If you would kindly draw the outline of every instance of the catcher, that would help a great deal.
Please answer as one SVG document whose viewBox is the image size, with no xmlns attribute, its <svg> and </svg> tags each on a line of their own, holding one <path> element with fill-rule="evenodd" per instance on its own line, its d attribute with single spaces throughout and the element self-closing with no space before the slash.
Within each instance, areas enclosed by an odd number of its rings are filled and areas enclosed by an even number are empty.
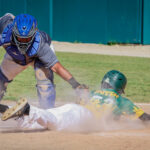
<svg viewBox="0 0 150 150">
<path fill-rule="evenodd" d="M 49 108 L 54 107 L 55 103 L 55 98 L 56 94 L 55 89 L 53 71 L 69 83 L 75 89 L 87 89 L 87 86 L 83 85 L 76 81 L 69 71 L 66 70 L 59 61 L 56 56 L 51 42 L 51 38 L 44 32 L 38 30 L 37 23 L 36 19 L 32 16 L 27 14 L 21 14 L 15 17 L 14 15 L 8 13 L 0 18 L 0 46 L 3 46 L 6 51 L 4 58 L 0 66 L 0 100 L 2 100 L 8 84 L 12 82 L 15 77 L 24 70 L 30 65 L 34 67 L 37 84 L 36 86 L 39 100 L 40 106 L 45 109 Z M 4 108 L 1 104 L 0 107 Z"/>
<path fill-rule="evenodd" d="M 101 84 L 101 89 L 96 91 L 92 92 L 91 98 L 89 102 L 84 101 L 83 100 L 81 105 L 75 104 L 67 104 L 60 107 L 45 110 L 34 107 L 29 105 L 26 99 L 22 99 L 18 104 L 4 112 L 1 119 L 4 120 L 18 116 L 22 118 L 18 119 L 19 126 L 25 128 L 38 128 L 38 127 L 59 130 L 68 130 L 73 126 L 79 129 L 81 125 L 91 122 L 92 117 L 98 118 L 106 112 L 110 112 L 112 115 L 113 119 L 118 119 L 122 116 L 129 116 L 135 119 L 139 119 L 143 121 L 149 121 L 150 119 L 150 115 L 146 113 L 141 109 L 135 105 L 128 99 L 121 96 L 124 92 L 125 87 L 127 83 L 127 80 L 124 74 L 116 70 L 112 70 L 108 72 L 107 72 L 103 78 Z"/>
</svg>

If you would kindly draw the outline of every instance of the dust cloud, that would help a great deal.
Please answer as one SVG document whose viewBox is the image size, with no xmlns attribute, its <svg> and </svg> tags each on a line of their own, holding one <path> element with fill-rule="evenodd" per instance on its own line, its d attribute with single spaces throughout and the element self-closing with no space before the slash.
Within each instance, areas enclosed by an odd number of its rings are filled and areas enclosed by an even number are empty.
<svg viewBox="0 0 150 150">
<path fill-rule="evenodd" d="M 137 119 L 133 120 L 128 116 L 121 116 L 121 117 L 116 119 L 112 113 L 112 111 L 108 109 L 109 110 L 105 111 L 103 109 L 99 111 L 100 116 L 95 116 L 94 114 L 90 115 L 89 115 L 85 113 L 84 115 L 80 116 L 76 123 L 72 124 L 66 128 L 61 131 L 65 131 L 69 132 L 88 133 L 101 132 L 108 131 L 122 130 L 135 129 L 144 129 L 147 125 L 149 126 L 150 124 L 144 124 L 141 120 Z M 66 84 L 63 85 L 61 82 L 61 87 L 63 87 L 61 95 L 65 95 L 65 97 L 61 97 L 61 102 L 58 102 L 56 99 L 56 106 L 61 106 L 65 103 L 71 102 L 78 104 L 79 104 L 80 100 L 81 100 L 82 105 L 88 103 L 89 101 L 89 93 L 86 91 L 83 92 L 82 90 L 78 91 L 76 91 L 70 88 L 69 93 L 68 90 L 68 86 L 66 90 Z M 29 102 L 35 106 L 39 106 L 37 104 L 37 101 L 33 100 L 30 98 L 28 98 Z M 85 99 L 86 99 L 86 101 L 82 101 Z M 65 98 L 65 102 L 64 101 Z M 74 119 L 73 117 L 72 119 Z"/>
<path fill-rule="evenodd" d="M 115 120 L 113 115 L 111 114 L 108 115 L 107 113 L 103 114 L 100 118 L 95 118 L 95 116 L 94 115 L 89 117 L 89 116 L 82 118 L 80 116 L 80 120 L 77 121 L 79 122 L 75 124 L 68 127 L 68 128 L 62 130 L 65 131 L 82 133 L 86 133 L 103 132 L 108 131 L 123 130 L 142 129 L 146 128 L 147 125 L 150 125 L 150 124 L 144 124 L 141 120 L 135 119 L 137 120 L 131 120 L 130 118 L 126 117 L 122 117 L 118 120 Z"/>
</svg>

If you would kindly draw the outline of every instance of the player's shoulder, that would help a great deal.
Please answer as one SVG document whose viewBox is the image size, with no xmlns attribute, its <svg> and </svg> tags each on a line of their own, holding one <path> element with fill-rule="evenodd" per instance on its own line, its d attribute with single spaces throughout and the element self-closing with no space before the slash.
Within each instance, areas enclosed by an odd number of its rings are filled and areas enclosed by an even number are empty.
<svg viewBox="0 0 150 150">
<path fill-rule="evenodd" d="M 12 14 L 8 13 L 7 12 L 4 16 L 0 17 L 0 26 L 1 30 L 5 28 L 5 27 L 13 22 L 15 16 Z"/>
<path fill-rule="evenodd" d="M 0 34 L 2 34 L 5 29 L 8 28 L 9 25 L 13 23 L 14 18 L 13 14 L 8 13 L 4 15 L 5 16 L 0 17 Z"/>
<path fill-rule="evenodd" d="M 52 48 L 51 40 L 48 34 L 42 31 L 38 31 L 40 36 L 40 42 L 37 53 L 37 56 L 42 57 L 40 56 L 45 56 L 47 59 L 47 55 L 52 56 L 54 56 L 55 58 L 54 54 L 55 56 L 55 53 L 53 49 Z"/>
<path fill-rule="evenodd" d="M 130 100 L 126 97 L 120 95 L 120 99 L 122 99 L 124 101 L 130 102 Z"/>
<path fill-rule="evenodd" d="M 126 105 L 134 105 L 132 101 L 125 97 L 121 96 L 119 98 L 121 104 Z"/>
<path fill-rule="evenodd" d="M 51 43 L 51 38 L 50 37 L 46 32 L 38 30 L 40 31 L 37 32 L 39 32 L 41 39 L 41 44 L 46 44 L 50 45 Z"/>
<path fill-rule="evenodd" d="M 1 20 L 5 21 L 10 19 L 13 20 L 14 20 L 15 16 L 14 15 L 10 13 L 8 13 L 4 14 L 1 18 L 0 16 L 0 20 Z"/>
<path fill-rule="evenodd" d="M 94 93 L 92 94 L 97 95 L 102 95 L 108 97 L 106 96 L 111 97 L 112 97 L 116 99 L 118 99 L 120 96 L 115 90 L 111 89 L 102 89 L 94 91 Z"/>
<path fill-rule="evenodd" d="M 102 94 L 102 91 L 100 90 L 92 90 L 90 93 L 90 97 L 93 97 L 98 96 Z"/>
</svg>

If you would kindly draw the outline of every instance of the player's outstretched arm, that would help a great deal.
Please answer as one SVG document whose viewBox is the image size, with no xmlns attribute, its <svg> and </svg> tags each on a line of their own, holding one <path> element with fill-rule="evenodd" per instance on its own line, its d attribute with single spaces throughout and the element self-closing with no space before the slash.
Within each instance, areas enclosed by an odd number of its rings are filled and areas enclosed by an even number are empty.
<svg viewBox="0 0 150 150">
<path fill-rule="evenodd" d="M 57 62 L 52 68 L 51 66 L 51 70 L 56 73 L 65 80 L 67 81 L 72 78 L 72 76 L 69 71 L 68 71 L 62 66 L 60 62 Z"/>
<path fill-rule="evenodd" d="M 66 69 L 58 62 L 51 68 L 53 72 L 57 73 L 59 76 L 65 80 L 71 85 L 73 89 L 75 89 L 77 97 L 77 103 L 80 103 L 81 100 L 89 98 L 88 97 L 89 92 L 88 90 L 88 86 L 87 86 L 83 84 L 81 84 L 75 80 L 75 79 L 67 69 Z"/>
<path fill-rule="evenodd" d="M 51 70 L 56 73 L 62 78 L 67 81 L 68 81 L 69 84 L 71 84 L 72 88 L 77 89 L 75 88 L 84 89 L 88 89 L 88 87 L 86 85 L 82 84 L 81 84 L 75 80 L 75 79 L 68 70 L 64 68 L 61 64 L 62 63 L 57 62 L 52 68 L 51 66 Z"/>
</svg>

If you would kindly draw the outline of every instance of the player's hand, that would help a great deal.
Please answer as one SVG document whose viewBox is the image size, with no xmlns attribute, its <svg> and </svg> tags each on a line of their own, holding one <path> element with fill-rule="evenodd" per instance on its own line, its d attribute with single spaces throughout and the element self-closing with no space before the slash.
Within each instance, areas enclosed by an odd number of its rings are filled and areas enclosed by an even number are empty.
<svg viewBox="0 0 150 150">
<path fill-rule="evenodd" d="M 88 90 L 90 88 L 88 86 L 84 84 L 80 84 L 76 89 L 76 90 L 81 89 L 79 90 L 83 89 Z"/>
<path fill-rule="evenodd" d="M 89 97 L 89 87 L 87 85 L 83 84 L 80 85 L 75 89 L 77 97 L 76 103 L 79 104 L 81 104 L 82 102 L 82 104 L 88 101 Z"/>
</svg>

